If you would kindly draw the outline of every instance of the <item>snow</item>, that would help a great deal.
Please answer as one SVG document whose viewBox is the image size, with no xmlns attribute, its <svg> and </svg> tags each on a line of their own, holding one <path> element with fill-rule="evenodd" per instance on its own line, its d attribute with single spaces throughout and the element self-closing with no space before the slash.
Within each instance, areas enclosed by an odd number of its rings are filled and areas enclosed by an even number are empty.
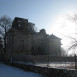
<svg viewBox="0 0 77 77">
<path fill-rule="evenodd" d="M 35 64 L 31 63 L 27 63 L 19 61 L 17 62 L 13 62 L 15 63 L 28 65 L 40 66 L 43 67 L 55 68 L 64 69 L 69 69 L 69 68 L 69 67 L 75 67 L 75 62 L 57 62 L 45 63 L 33 63 Z M 73 69 L 75 68 L 71 68 L 70 69 Z"/>
<path fill-rule="evenodd" d="M 53 62 L 51 63 L 47 63 L 49 64 L 43 63 L 45 64 L 41 63 L 36 64 L 36 66 L 48 67 L 47 66 L 50 68 L 58 68 L 65 69 L 63 68 L 68 69 L 70 68 L 67 68 L 73 66 L 74 68 L 75 64 L 74 62 Z"/>
<path fill-rule="evenodd" d="M 0 77 L 42 77 L 40 74 L 31 72 L 26 72 L 17 68 L 13 67 L 0 63 Z"/>
</svg>

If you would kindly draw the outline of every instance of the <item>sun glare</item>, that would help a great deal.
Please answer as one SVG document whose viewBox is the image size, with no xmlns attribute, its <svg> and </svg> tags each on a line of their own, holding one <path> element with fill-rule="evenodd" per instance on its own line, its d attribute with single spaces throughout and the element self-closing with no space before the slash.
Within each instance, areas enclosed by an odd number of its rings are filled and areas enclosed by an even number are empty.
<svg viewBox="0 0 77 77">
<path fill-rule="evenodd" d="M 77 26 L 76 28 L 76 23 L 70 20 L 67 15 L 63 15 L 59 16 L 56 20 L 53 25 L 52 32 L 57 36 L 61 38 L 62 38 L 62 47 L 66 49 L 67 49 L 68 45 L 69 46 L 71 39 L 67 38 L 70 36 L 75 33 L 76 33 Z M 71 15 L 75 13 L 70 13 Z"/>
</svg>

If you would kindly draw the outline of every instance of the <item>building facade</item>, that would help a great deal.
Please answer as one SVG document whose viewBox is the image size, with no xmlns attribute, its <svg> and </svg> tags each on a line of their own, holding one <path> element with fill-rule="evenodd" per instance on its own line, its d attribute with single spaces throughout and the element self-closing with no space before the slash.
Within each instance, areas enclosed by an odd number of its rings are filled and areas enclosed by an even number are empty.
<svg viewBox="0 0 77 77">
<path fill-rule="evenodd" d="M 33 55 L 48 55 L 57 56 L 61 56 L 61 39 L 52 34 L 53 35 L 50 35 L 46 34 L 46 33 L 45 29 L 41 29 L 40 32 L 36 32 L 34 29 L 34 26 L 35 24 L 28 22 L 28 20 L 27 19 L 15 17 L 15 18 L 12 24 L 12 28 L 8 31 L 7 36 L 7 54 L 9 55 L 14 54 L 18 54 Z"/>
</svg>

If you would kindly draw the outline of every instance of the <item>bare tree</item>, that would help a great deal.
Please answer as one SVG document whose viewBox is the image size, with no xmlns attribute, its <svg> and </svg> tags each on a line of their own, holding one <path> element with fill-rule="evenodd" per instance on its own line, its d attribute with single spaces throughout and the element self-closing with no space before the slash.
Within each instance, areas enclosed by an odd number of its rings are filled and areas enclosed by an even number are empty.
<svg viewBox="0 0 77 77">
<path fill-rule="evenodd" d="M 2 53 L 3 43 L 2 45 L 3 42 L 0 36 L 0 54 Z"/>
<path fill-rule="evenodd" d="M 68 14 L 67 16 L 69 20 L 70 20 L 76 23 L 77 25 L 77 14 L 70 15 Z"/>
<path fill-rule="evenodd" d="M 77 32 L 75 33 L 74 33 L 70 36 L 63 35 L 66 37 L 70 39 L 71 39 L 70 46 L 69 44 L 68 51 L 72 49 L 75 50 L 77 47 Z M 71 21 L 71 22 L 76 24 L 77 26 L 77 14 L 69 15 L 68 13 L 67 18 L 67 19 Z M 74 51 L 74 53 L 75 53 L 75 52 Z"/>
<path fill-rule="evenodd" d="M 4 51 L 6 54 L 6 35 L 8 31 L 11 27 L 12 21 L 10 17 L 9 19 L 9 17 L 5 15 L 1 17 L 0 20 L 0 34 L 4 42 Z"/>
</svg>

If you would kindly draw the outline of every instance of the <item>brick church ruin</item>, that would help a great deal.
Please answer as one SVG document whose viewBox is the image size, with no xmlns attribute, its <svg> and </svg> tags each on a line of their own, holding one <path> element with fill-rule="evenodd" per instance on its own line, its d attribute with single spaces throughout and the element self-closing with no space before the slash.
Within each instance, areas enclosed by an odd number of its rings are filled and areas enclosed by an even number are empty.
<svg viewBox="0 0 77 77">
<path fill-rule="evenodd" d="M 30 22 L 29 23 L 27 19 L 15 17 L 15 18 L 12 24 L 12 28 L 8 31 L 7 36 L 7 53 L 8 55 L 13 54 L 18 54 L 33 55 L 48 55 L 57 56 L 61 56 L 61 39 L 52 34 L 53 35 L 50 35 L 46 34 L 46 33 L 45 29 L 41 29 L 40 32 L 36 32 L 33 27 L 35 24 L 34 24 Z"/>
</svg>

